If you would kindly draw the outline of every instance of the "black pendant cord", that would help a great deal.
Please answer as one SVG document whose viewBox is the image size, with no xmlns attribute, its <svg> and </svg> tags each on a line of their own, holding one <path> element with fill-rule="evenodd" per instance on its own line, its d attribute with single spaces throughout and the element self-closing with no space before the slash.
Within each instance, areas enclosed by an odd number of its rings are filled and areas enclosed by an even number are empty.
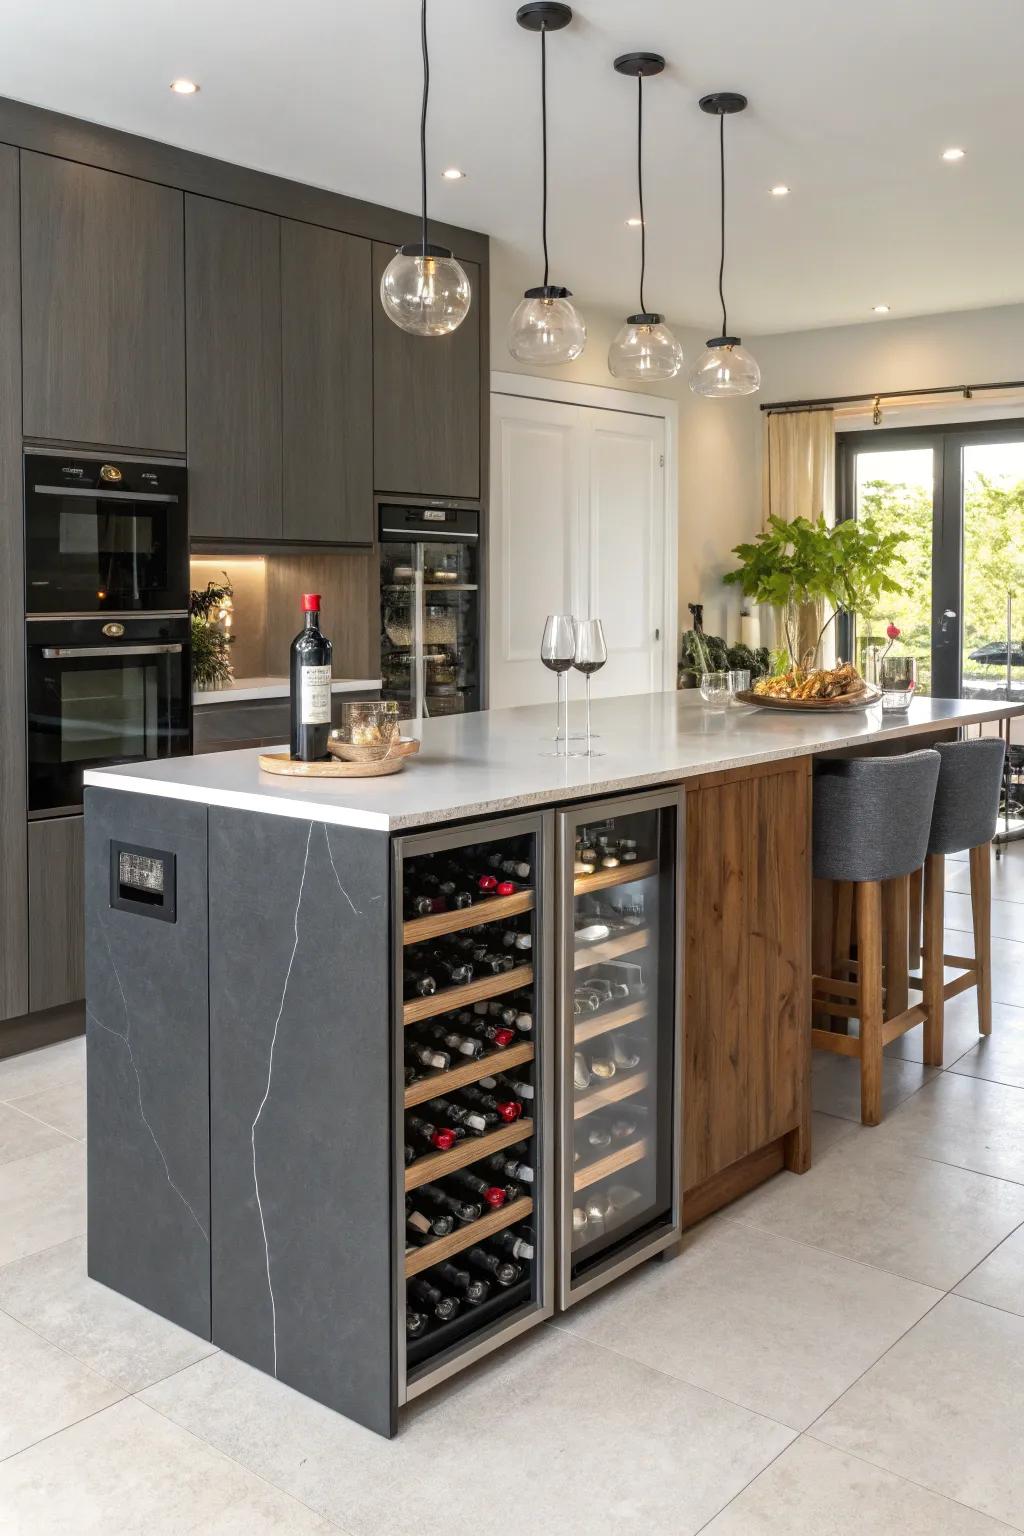
<svg viewBox="0 0 1024 1536">
<path fill-rule="evenodd" d="M 549 283 L 549 266 L 547 224 L 548 184 L 547 112 L 546 75 L 546 25 L 540 28 L 541 40 L 541 83 L 542 105 L 542 240 L 544 259 L 544 269 L 543 284 L 546 289 Z"/>
<path fill-rule="evenodd" d="M 724 125 L 725 117 L 723 113 L 719 116 L 720 130 L 720 233 L 721 237 L 718 287 L 722 313 L 722 336 L 728 335 L 726 304 L 724 294 L 724 278 L 726 235 L 726 189 L 724 139 Z"/>
<path fill-rule="evenodd" d="M 640 312 L 645 315 L 647 311 L 644 295 L 644 284 L 646 260 L 646 226 L 644 213 L 642 144 L 643 140 L 643 75 L 637 75 L 638 93 L 637 171 L 640 226 L 641 257 L 639 295 L 640 299 Z"/>
<path fill-rule="evenodd" d="M 426 258 L 428 242 L 426 140 L 426 130 L 429 87 L 429 59 L 427 37 L 427 0 L 421 0 L 421 42 L 423 73 L 423 80 L 420 131 L 421 171 L 421 238 L 422 254 Z"/>
</svg>

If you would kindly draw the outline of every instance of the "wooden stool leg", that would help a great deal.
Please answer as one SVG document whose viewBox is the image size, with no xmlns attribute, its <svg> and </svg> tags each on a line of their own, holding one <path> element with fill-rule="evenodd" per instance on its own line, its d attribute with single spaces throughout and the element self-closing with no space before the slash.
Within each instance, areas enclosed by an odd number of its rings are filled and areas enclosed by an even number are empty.
<svg viewBox="0 0 1024 1536">
<path fill-rule="evenodd" d="M 909 877 L 904 876 L 885 881 L 883 887 L 883 913 L 885 940 L 885 977 L 886 981 L 885 1018 L 893 1018 L 906 1011 L 909 1005 L 908 931 L 909 913 Z"/>
<path fill-rule="evenodd" d="M 969 854 L 972 913 L 977 974 L 977 997 L 979 1032 L 984 1035 L 990 1035 L 992 1027 L 991 953 L 991 879 L 990 844 L 982 844 L 971 849 Z"/>
<path fill-rule="evenodd" d="M 909 877 L 909 964 L 911 969 L 917 971 L 920 966 L 922 949 L 921 940 L 923 902 L 923 868 L 913 872 Z"/>
<path fill-rule="evenodd" d="M 924 1061 L 928 1065 L 941 1067 L 943 1062 L 944 1022 L 944 855 L 929 854 L 925 863 L 923 900 L 924 908 L 923 1001 L 926 1011 L 924 1026 Z"/>
<path fill-rule="evenodd" d="M 859 882 L 856 887 L 856 903 L 859 970 L 861 1093 L 861 1118 L 864 1125 L 877 1126 L 882 1116 L 882 1086 L 883 1046 L 881 885 L 877 882 Z"/>
</svg>

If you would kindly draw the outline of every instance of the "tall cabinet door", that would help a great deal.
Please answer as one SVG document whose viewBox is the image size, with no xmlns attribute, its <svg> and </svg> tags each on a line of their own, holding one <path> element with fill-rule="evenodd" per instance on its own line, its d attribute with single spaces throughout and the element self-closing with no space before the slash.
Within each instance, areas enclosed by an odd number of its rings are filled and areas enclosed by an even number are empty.
<svg viewBox="0 0 1024 1536">
<path fill-rule="evenodd" d="M 371 308 L 371 242 L 324 228 L 285 219 L 281 226 L 283 406 L 283 530 L 285 539 L 371 544 L 373 539 L 373 354 Z"/>
<path fill-rule="evenodd" d="M 185 196 L 188 447 L 190 478 L 190 525 L 192 536 L 258 540 L 282 536 L 282 465 L 280 220 L 275 216 L 200 196 Z"/>
<path fill-rule="evenodd" d="M 183 200 L 181 191 L 46 155 L 21 152 L 24 385 L 24 427 L 25 435 L 131 448 L 181 452 L 185 449 L 185 370 L 182 260 Z"/>
<path fill-rule="evenodd" d="M 476 499 L 480 493 L 480 272 L 476 263 L 462 262 L 475 295 L 468 316 L 454 333 L 444 337 L 421 338 L 400 330 L 386 315 L 376 296 L 382 274 L 395 253 L 394 247 L 377 242 L 373 251 L 374 403 L 374 475 L 376 491 L 437 497 Z"/>
</svg>

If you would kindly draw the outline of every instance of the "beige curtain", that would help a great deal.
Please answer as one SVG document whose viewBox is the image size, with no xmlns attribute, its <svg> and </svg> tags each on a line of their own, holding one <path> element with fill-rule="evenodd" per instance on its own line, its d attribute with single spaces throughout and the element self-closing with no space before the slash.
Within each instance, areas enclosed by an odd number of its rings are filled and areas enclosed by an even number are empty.
<svg viewBox="0 0 1024 1536">
<path fill-rule="evenodd" d="M 810 411 L 765 413 L 763 441 L 763 523 L 773 514 L 789 522 L 801 515 L 813 521 L 823 514 L 830 526 L 835 521 L 835 435 L 833 410 L 822 409 Z M 799 616 L 799 654 L 812 646 L 827 615 L 823 603 L 805 605 Z M 835 661 L 834 626 L 831 626 L 822 649 L 821 661 L 826 667 Z M 784 645 L 782 614 L 772 609 L 773 645 Z"/>
</svg>

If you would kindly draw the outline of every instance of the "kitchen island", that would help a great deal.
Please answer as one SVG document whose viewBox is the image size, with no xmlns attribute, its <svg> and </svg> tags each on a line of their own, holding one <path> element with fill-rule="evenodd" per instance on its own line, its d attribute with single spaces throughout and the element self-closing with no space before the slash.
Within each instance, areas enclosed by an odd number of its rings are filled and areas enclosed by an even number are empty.
<svg viewBox="0 0 1024 1536">
<path fill-rule="evenodd" d="M 365 781 L 289 780 L 264 775 L 252 750 L 86 774 L 90 1275 L 364 1424 L 390 1435 L 402 1403 L 650 1256 L 672 1253 L 683 1228 L 783 1167 L 810 1166 L 810 797 L 813 757 L 830 751 L 908 749 L 955 729 L 1021 712 L 1015 706 L 920 699 L 897 721 L 878 711 L 806 716 L 740 709 L 713 714 L 685 695 L 666 692 L 596 704 L 597 757 L 552 757 L 553 709 L 525 708 L 426 722 L 421 753 L 397 776 Z"/>
</svg>

